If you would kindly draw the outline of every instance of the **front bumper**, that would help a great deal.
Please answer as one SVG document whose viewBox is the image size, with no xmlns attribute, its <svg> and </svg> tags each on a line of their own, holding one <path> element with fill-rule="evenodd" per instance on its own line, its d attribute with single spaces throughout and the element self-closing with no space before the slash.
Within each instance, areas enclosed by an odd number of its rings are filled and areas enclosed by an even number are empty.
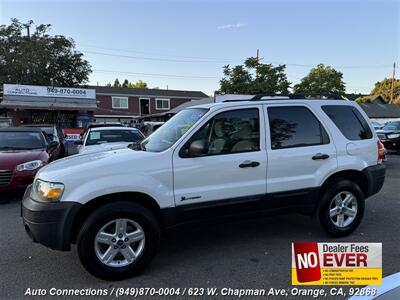
<svg viewBox="0 0 400 300">
<path fill-rule="evenodd" d="M 378 164 L 380 165 L 371 166 L 364 169 L 363 172 L 367 179 L 368 186 L 367 189 L 367 193 L 366 197 L 369 197 L 379 192 L 383 186 L 385 178 L 386 168 L 384 164 Z"/>
<path fill-rule="evenodd" d="M 81 204 L 74 202 L 64 202 L 44 203 L 35 201 L 30 198 L 30 194 L 31 186 L 29 186 L 26 191 L 21 204 L 21 214 L 24 226 L 27 233 L 33 241 L 41 244 L 52 249 L 64 251 L 69 251 L 71 242 L 71 233 L 74 219 L 81 205 Z"/>
<path fill-rule="evenodd" d="M 381 140 L 381 141 L 387 150 L 396 150 L 396 151 L 400 149 L 400 138 L 396 138 L 398 139 L 391 139 Z"/>
<path fill-rule="evenodd" d="M 32 183 L 36 174 L 38 170 L 33 170 L 35 171 L 26 171 L 20 172 L 14 171 L 11 176 L 10 180 L 11 181 L 6 184 L 2 185 L 0 185 L 0 191 L 3 190 L 26 189 L 25 188 Z"/>
</svg>

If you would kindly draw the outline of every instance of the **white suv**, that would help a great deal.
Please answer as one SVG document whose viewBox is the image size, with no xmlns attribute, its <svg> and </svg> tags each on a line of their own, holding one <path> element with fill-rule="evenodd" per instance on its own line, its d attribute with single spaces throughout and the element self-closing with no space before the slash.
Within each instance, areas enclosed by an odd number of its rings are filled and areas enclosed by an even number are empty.
<svg viewBox="0 0 400 300">
<path fill-rule="evenodd" d="M 360 224 L 364 211 L 364 199 L 378 192 L 384 183 L 385 167 L 381 163 L 383 150 L 367 117 L 355 102 L 340 100 L 297 100 L 285 99 L 255 100 L 216 103 L 192 107 L 181 111 L 137 147 L 76 156 L 54 162 L 39 171 L 32 186 L 27 189 L 22 205 L 24 227 L 33 240 L 53 249 L 70 250 L 70 245 L 76 243 L 81 262 L 90 273 L 104 279 L 122 279 L 138 273 L 151 261 L 159 244 L 161 232 L 168 227 L 204 219 L 221 219 L 228 216 L 271 213 L 296 212 L 315 216 L 326 232 L 337 237 L 348 235 Z"/>
</svg>

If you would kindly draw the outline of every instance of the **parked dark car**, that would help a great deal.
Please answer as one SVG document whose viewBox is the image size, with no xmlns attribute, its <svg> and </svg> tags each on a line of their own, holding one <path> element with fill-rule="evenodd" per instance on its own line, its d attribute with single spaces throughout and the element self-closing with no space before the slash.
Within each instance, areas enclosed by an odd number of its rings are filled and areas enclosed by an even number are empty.
<svg viewBox="0 0 400 300">
<path fill-rule="evenodd" d="M 384 145 L 387 150 L 392 150 L 396 151 L 400 154 L 400 121 L 391 121 L 386 124 L 381 130 L 377 130 L 377 133 L 378 137 Z"/>
<path fill-rule="evenodd" d="M 9 127 L 11 128 L 0 128 L 0 191 L 21 188 L 26 188 L 33 180 L 37 172 L 40 168 L 54 160 L 56 158 L 55 149 L 59 147 L 59 143 L 55 141 L 48 142 L 44 134 L 40 128 Z"/>
<path fill-rule="evenodd" d="M 56 125 L 48 124 L 27 124 L 29 125 L 25 125 L 22 127 L 41 128 L 41 130 L 45 132 L 47 140 L 50 142 L 55 141 L 59 143 L 59 147 L 55 150 L 57 158 L 61 158 L 65 156 L 66 151 L 65 150 L 65 135 L 62 130 L 61 128 Z"/>
</svg>

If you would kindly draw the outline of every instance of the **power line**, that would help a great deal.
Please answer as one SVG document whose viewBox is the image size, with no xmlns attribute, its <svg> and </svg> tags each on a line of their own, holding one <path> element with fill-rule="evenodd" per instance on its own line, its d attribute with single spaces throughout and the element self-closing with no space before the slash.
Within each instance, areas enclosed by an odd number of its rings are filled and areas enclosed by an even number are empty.
<svg viewBox="0 0 400 300">
<path fill-rule="evenodd" d="M 188 63 L 225 63 L 244 60 L 237 58 L 236 59 L 232 58 L 223 59 L 219 58 L 182 56 L 178 55 L 169 55 L 157 53 L 145 52 L 130 50 L 111 48 L 92 46 L 86 45 L 89 47 L 113 51 L 120 51 L 130 53 L 137 53 L 151 55 L 170 57 L 181 58 L 186 58 L 184 59 L 176 59 L 162 58 L 142 56 L 135 56 L 119 54 L 94 51 L 86 50 L 81 51 L 91 54 L 110 56 L 116 57 L 147 60 L 154 61 L 179 62 Z M 330 65 L 333 67 L 339 69 L 366 69 L 383 68 L 387 68 L 392 67 L 392 64 L 381 64 L 379 65 Z M 317 64 L 312 65 L 310 64 L 288 63 L 276 61 L 270 61 L 269 63 L 276 65 L 283 65 L 295 67 L 312 68 L 316 66 Z M 328 66 L 331 64 L 323 64 Z M 83 44 L 80 45 L 84 46 Z"/>
<path fill-rule="evenodd" d="M 174 62 L 185 63 L 227 63 L 227 61 L 219 61 L 199 60 L 182 60 L 178 59 L 158 58 L 150 57 L 138 56 L 124 55 L 108 53 L 93 51 L 88 51 L 84 50 L 82 51 L 90 54 L 101 55 L 116 57 L 127 58 L 143 60 L 158 61 Z"/>
<path fill-rule="evenodd" d="M 134 50 L 130 50 L 114 48 L 103 47 L 93 46 L 95 45 L 79 44 L 84 47 L 94 48 L 112 51 L 117 51 L 131 53 L 136 53 L 140 54 L 157 56 L 168 57 L 182 58 L 189 59 L 210 60 L 217 60 L 232 61 L 237 59 L 227 59 L 208 57 L 187 56 L 177 55 L 166 54 L 151 52 L 146 52 Z"/>
<path fill-rule="evenodd" d="M 206 76 L 186 75 L 166 74 L 154 73 L 149 73 L 131 72 L 114 70 L 96 69 L 92 70 L 95 72 L 104 73 L 111 73 L 129 75 L 139 76 L 160 77 L 165 78 L 165 77 L 169 78 L 190 79 L 210 79 L 214 80 L 216 79 L 220 79 L 223 77 L 210 76 Z"/>
</svg>

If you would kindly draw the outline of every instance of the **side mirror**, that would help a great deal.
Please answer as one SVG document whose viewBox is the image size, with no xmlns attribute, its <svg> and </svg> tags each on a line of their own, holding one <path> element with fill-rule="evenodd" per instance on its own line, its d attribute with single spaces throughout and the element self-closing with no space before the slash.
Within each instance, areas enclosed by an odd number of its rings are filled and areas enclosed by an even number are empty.
<svg viewBox="0 0 400 300">
<path fill-rule="evenodd" d="M 197 157 L 207 155 L 209 146 L 207 140 L 201 139 L 203 140 L 196 140 L 191 143 L 188 149 L 188 156 L 191 157 Z"/>
<path fill-rule="evenodd" d="M 82 140 L 78 140 L 73 143 L 76 145 L 83 145 L 83 141 Z"/>
<path fill-rule="evenodd" d="M 55 141 L 50 142 L 47 146 L 47 150 L 51 150 L 58 147 L 59 146 L 59 142 Z"/>
</svg>

